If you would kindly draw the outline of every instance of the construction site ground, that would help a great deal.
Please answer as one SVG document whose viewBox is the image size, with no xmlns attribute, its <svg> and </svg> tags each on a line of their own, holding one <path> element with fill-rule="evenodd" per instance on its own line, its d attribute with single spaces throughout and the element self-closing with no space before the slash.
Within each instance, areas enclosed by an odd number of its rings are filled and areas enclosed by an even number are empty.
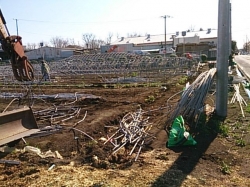
<svg viewBox="0 0 250 187">
<path fill-rule="evenodd" d="M 207 115 L 194 127 L 188 128 L 197 142 L 196 146 L 170 148 L 166 147 L 169 126 L 167 122 L 171 111 L 181 97 L 179 93 L 169 101 L 169 98 L 184 89 L 187 80 L 191 83 L 195 78 L 182 81 L 183 75 L 167 77 L 162 84 L 152 84 L 148 83 L 142 84 L 116 84 L 110 85 L 104 84 L 88 86 L 88 82 L 100 82 L 97 75 L 84 75 L 85 87 L 74 82 L 75 78 L 65 77 L 58 82 L 42 83 L 38 86 L 33 86 L 32 92 L 38 94 L 77 93 L 91 94 L 99 97 L 91 98 L 82 98 L 76 101 L 66 99 L 46 98 L 33 100 L 32 106 L 33 112 L 47 109 L 53 106 L 62 106 L 74 101 L 73 105 L 81 108 L 80 114 L 74 118 L 57 124 L 62 128 L 49 135 L 40 137 L 28 137 L 20 141 L 14 146 L 15 150 L 9 153 L 0 152 L 0 159 L 18 161 L 18 164 L 8 163 L 0 165 L 0 186 L 38 186 L 97 187 L 116 187 L 125 186 L 129 187 L 162 186 L 170 187 L 217 186 L 234 186 L 241 187 L 250 186 L 250 126 L 249 122 L 250 112 L 247 106 L 243 106 L 245 118 L 243 116 L 238 102 L 228 104 L 228 115 L 218 130 L 215 126 L 216 120 L 211 121 Z M 130 157 L 125 147 L 113 155 L 111 142 L 104 144 L 105 140 L 114 132 L 113 128 L 119 126 L 119 122 L 125 114 L 136 111 L 140 108 L 145 112 L 145 117 L 149 117 L 149 122 L 152 126 L 149 132 L 155 137 L 143 147 L 136 162 L 135 160 L 137 149 Z M 34 153 L 22 151 L 26 145 L 40 149 L 44 153 L 49 150 L 53 152 L 57 151 L 64 159 L 50 157 L 42 158 Z M 77 128 L 92 137 L 96 142 L 81 133 L 77 133 L 79 145 L 70 128 L 83 118 L 86 113 L 86 118 L 81 123 L 77 124 Z M 26 105 L 30 105 L 28 96 L 26 100 L 12 102 L 9 110 Z M 39 128 L 51 125 L 50 119 L 42 120 L 36 116 Z M 13 98 L 1 98 L 0 111 L 3 111 Z M 212 94 L 207 101 L 211 106 L 215 106 L 215 98 Z M 11 92 L 12 87 L 2 85 L 1 92 Z M 248 104 L 249 99 L 241 87 L 241 94 Z M 231 89 L 228 100 L 230 101 L 235 91 Z"/>
</svg>

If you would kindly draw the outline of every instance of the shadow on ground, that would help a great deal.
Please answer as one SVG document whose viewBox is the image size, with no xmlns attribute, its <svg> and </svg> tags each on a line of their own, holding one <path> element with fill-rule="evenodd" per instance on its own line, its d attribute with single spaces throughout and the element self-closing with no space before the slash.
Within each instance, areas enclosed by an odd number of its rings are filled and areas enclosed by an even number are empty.
<svg viewBox="0 0 250 187">
<path fill-rule="evenodd" d="M 197 145 L 195 146 L 181 147 L 170 148 L 175 152 L 181 153 L 177 160 L 173 163 L 171 167 L 155 180 L 151 186 L 154 187 L 161 187 L 172 186 L 177 187 L 181 186 L 183 182 L 187 177 L 194 169 L 197 164 L 211 144 L 215 139 L 217 136 L 218 128 L 218 124 L 219 120 L 222 121 L 218 117 L 214 115 L 215 116 L 211 116 L 207 123 L 201 128 L 197 128 L 194 132 L 196 142 L 197 140 Z"/>
</svg>

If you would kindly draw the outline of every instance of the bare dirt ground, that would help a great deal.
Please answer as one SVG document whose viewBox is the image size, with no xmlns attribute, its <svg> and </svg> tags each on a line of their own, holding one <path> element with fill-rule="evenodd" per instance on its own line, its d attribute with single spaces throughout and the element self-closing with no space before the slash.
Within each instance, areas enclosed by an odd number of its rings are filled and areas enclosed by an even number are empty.
<svg viewBox="0 0 250 187">
<path fill-rule="evenodd" d="M 216 125 L 217 121 L 214 116 L 208 116 L 199 123 L 197 128 L 189 129 L 197 143 L 196 146 L 174 148 L 170 149 L 165 146 L 169 136 L 166 129 L 169 113 L 169 109 L 166 105 L 167 100 L 172 96 L 183 89 L 184 85 L 179 84 L 180 77 L 173 77 L 171 81 L 166 80 L 166 89 L 162 89 L 160 86 L 118 85 L 114 87 L 84 87 L 74 86 L 72 78 L 63 79 L 64 85 L 58 87 L 59 83 L 44 84 L 32 90 L 44 94 L 69 93 L 80 92 L 101 97 L 94 99 L 83 98 L 73 103 L 73 107 L 80 107 L 81 111 L 77 118 L 59 123 L 61 129 L 49 135 L 41 137 L 25 137 L 26 144 L 22 141 L 15 145 L 16 150 L 9 153 L 0 153 L 0 159 L 17 161 L 21 164 L 0 164 L 0 186 L 65 186 L 107 187 L 132 186 L 136 187 L 153 186 L 157 187 L 166 186 L 182 187 L 201 186 L 250 186 L 250 170 L 249 166 L 250 156 L 249 114 L 246 107 L 244 107 L 246 117 L 242 117 L 238 103 L 228 104 L 228 116 L 218 129 Z M 101 138 L 108 138 L 114 131 L 113 127 L 117 127 L 123 116 L 129 112 L 135 112 L 140 106 L 145 112 L 145 117 L 149 117 L 149 122 L 153 125 L 149 132 L 156 138 L 144 145 L 136 162 L 135 160 L 137 149 L 130 157 L 126 147 L 113 156 L 113 145 L 109 142 L 105 144 Z M 50 118 L 42 119 L 35 112 L 53 106 L 62 106 L 70 100 L 46 98 L 42 100 L 34 100 L 33 109 L 39 128 L 51 125 Z M 38 148 L 44 153 L 49 150 L 59 152 L 63 159 L 53 158 L 54 157 L 42 158 L 35 153 L 21 151 L 26 145 Z M 94 138 L 96 142 L 81 133 L 77 132 L 78 144 L 70 128 L 85 115 L 87 110 L 87 114 L 85 120 L 77 125 L 77 128 Z M 12 99 L 1 99 L 1 112 L 7 105 Z M 171 100 L 172 107 L 180 100 L 178 95 Z M 233 97 L 234 91 L 229 93 L 229 100 Z M 247 97 L 242 90 L 243 97 L 248 101 Z M 12 106 L 17 107 L 18 103 L 13 102 Z M 28 103 L 24 100 L 20 107 Z M 3 86 L 1 90 L 8 89 Z M 211 104 L 211 97 L 209 103 Z"/>
</svg>

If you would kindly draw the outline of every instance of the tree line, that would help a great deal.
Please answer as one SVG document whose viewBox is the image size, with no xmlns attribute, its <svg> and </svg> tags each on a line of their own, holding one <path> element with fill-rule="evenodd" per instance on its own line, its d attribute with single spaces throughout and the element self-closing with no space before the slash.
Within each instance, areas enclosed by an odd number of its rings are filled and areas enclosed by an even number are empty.
<svg viewBox="0 0 250 187">
<path fill-rule="evenodd" d="M 106 39 L 107 40 L 97 39 L 95 35 L 91 33 L 86 33 L 82 35 L 83 45 L 84 46 L 82 46 L 79 44 L 75 43 L 74 39 L 72 37 L 71 39 L 67 38 L 66 39 L 58 36 L 50 38 L 50 42 L 41 41 L 41 42 L 37 44 L 35 43 L 27 43 L 26 45 L 26 49 L 34 49 L 45 46 L 50 46 L 58 48 L 74 47 L 83 47 L 87 49 L 93 49 L 100 48 L 101 44 L 102 45 L 110 44 L 114 35 L 112 34 L 114 33 L 109 33 Z M 141 36 L 140 34 L 136 33 L 129 33 L 128 32 L 127 37 L 137 37 Z M 119 34 L 117 34 L 117 38 L 119 38 Z M 147 34 L 146 32 L 145 37 Z"/>
</svg>

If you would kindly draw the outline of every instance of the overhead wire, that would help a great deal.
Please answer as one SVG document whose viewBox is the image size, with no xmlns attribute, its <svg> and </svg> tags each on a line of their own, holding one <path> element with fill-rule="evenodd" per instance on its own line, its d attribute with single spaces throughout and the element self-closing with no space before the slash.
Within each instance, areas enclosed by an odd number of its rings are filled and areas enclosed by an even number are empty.
<svg viewBox="0 0 250 187">
<path fill-rule="evenodd" d="M 143 20 L 148 21 L 150 19 L 160 19 L 157 17 L 152 17 L 148 18 L 144 18 L 136 19 L 120 20 L 113 20 L 105 21 L 89 22 L 83 22 L 85 21 L 81 22 L 82 21 L 76 22 L 69 22 L 65 21 L 61 22 L 59 21 L 54 21 L 38 20 L 22 19 L 17 19 L 20 21 L 33 22 L 44 23 L 61 24 L 95 24 L 112 23 L 116 23 L 135 21 L 141 21 Z"/>
</svg>

